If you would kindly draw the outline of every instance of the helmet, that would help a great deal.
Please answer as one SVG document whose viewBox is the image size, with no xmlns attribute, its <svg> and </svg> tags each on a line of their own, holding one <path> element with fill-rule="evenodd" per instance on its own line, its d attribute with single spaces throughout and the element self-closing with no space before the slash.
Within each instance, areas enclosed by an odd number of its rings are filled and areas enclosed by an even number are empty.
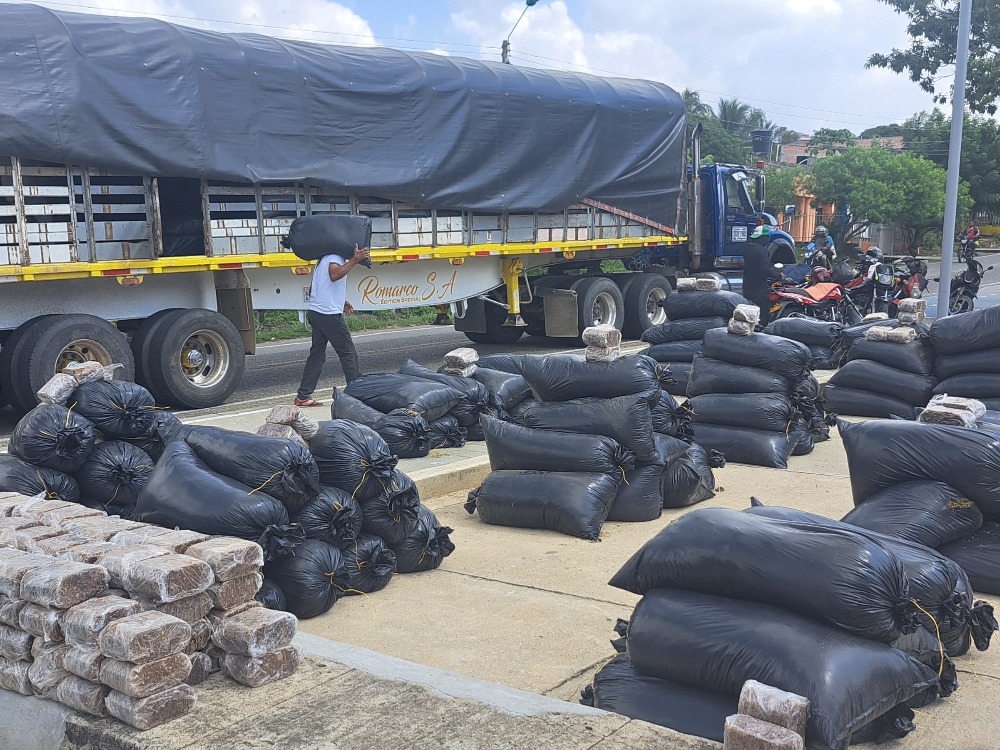
<svg viewBox="0 0 1000 750">
<path fill-rule="evenodd" d="M 823 237 L 829 236 L 829 231 L 824 225 L 820 225 L 816 227 L 814 232 L 814 236 L 825 236 Z"/>
<path fill-rule="evenodd" d="M 871 261 L 878 263 L 883 261 L 883 254 L 881 250 L 876 246 L 871 246 L 865 253 L 865 258 Z"/>
<path fill-rule="evenodd" d="M 833 280 L 831 273 L 824 267 L 818 266 L 812 269 L 812 276 L 815 281 L 820 282 L 832 282 Z"/>
</svg>

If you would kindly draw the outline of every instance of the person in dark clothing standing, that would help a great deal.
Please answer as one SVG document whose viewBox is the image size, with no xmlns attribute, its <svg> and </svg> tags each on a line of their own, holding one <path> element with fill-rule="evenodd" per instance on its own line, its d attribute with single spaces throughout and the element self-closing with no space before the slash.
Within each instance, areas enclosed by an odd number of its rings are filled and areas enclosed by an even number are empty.
<svg viewBox="0 0 1000 750">
<path fill-rule="evenodd" d="M 751 235 L 743 253 L 744 263 L 743 288 L 742 295 L 760 308 L 760 325 L 765 326 L 769 323 L 770 311 L 769 293 L 772 281 L 780 279 L 780 273 L 774 268 L 764 245 L 770 237 L 770 226 L 759 226 Z"/>
<path fill-rule="evenodd" d="M 353 307 L 346 300 L 346 276 L 353 267 L 369 258 L 370 252 L 368 248 L 360 249 L 355 245 L 353 256 L 347 259 L 335 254 L 325 256 L 318 261 L 314 270 L 307 318 L 312 329 L 312 343 L 294 405 L 302 407 L 321 406 L 320 402 L 311 397 L 317 386 L 326 357 L 327 344 L 332 345 L 340 360 L 347 384 L 361 376 L 357 354 L 349 329 L 342 316 L 353 312 Z"/>
</svg>

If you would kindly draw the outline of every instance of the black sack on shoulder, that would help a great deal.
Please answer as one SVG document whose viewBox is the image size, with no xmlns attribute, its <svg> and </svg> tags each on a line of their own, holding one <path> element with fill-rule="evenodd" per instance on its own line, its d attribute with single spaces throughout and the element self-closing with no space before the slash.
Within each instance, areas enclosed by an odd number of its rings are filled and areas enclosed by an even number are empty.
<svg viewBox="0 0 1000 750">
<path fill-rule="evenodd" d="M 282 239 L 282 245 L 291 249 L 296 256 L 305 261 L 316 261 L 328 255 L 337 254 L 346 260 L 352 257 L 356 246 L 360 249 L 369 248 L 371 243 L 372 221 L 369 217 L 326 213 L 301 216 L 292 221 L 287 236 Z"/>
<path fill-rule="evenodd" d="M 287 607 L 285 595 L 280 588 L 274 582 L 266 578 L 255 596 L 255 600 L 261 604 L 265 608 L 278 611 L 287 611 Z"/>
<path fill-rule="evenodd" d="M 823 389 L 823 396 L 828 413 L 852 416 L 864 416 L 882 418 L 896 417 L 900 419 L 911 420 L 915 419 L 915 408 L 912 404 L 893 397 L 878 393 L 826 383 Z"/>
<path fill-rule="evenodd" d="M 811 346 L 820 346 L 832 349 L 837 348 L 845 329 L 841 323 L 826 322 L 808 318 L 782 318 L 770 322 L 764 329 L 765 333 L 793 340 Z"/>
<path fill-rule="evenodd" d="M 711 457 L 703 447 L 695 443 L 688 446 L 686 453 L 670 462 L 663 474 L 661 492 L 664 508 L 674 508 L 685 507 L 699 503 L 715 496 L 715 478 L 711 468 L 721 468 L 726 464 L 722 454 L 717 452 Z"/>
<path fill-rule="evenodd" d="M 339 548 L 318 540 L 306 539 L 290 554 L 266 562 L 263 571 L 265 580 L 270 580 L 278 586 L 285 595 L 287 611 L 302 619 L 318 616 L 328 611 L 346 592 L 348 580 L 345 561 Z"/>
<path fill-rule="evenodd" d="M 273 555 L 287 554 L 303 535 L 300 529 L 289 526 L 288 511 L 282 503 L 264 492 L 212 471 L 184 441 L 176 441 L 168 446 L 140 494 L 136 504 L 136 515 L 141 521 L 166 527 L 185 529 L 215 536 L 230 536 L 257 542 Z"/>
<path fill-rule="evenodd" d="M 463 393 L 463 401 L 448 413 L 457 419 L 462 427 L 467 427 L 477 423 L 479 415 L 489 404 L 489 392 L 484 385 L 470 378 L 435 372 L 409 359 L 399 368 L 399 373 L 447 385 Z"/>
<path fill-rule="evenodd" d="M 56 499 L 68 502 L 80 502 L 81 496 L 78 484 L 69 474 L 51 469 L 34 466 L 15 456 L 0 454 L 0 492 L 16 492 L 31 497 L 42 494 L 48 499 Z"/>
<path fill-rule="evenodd" d="M 407 410 L 421 415 L 429 422 L 443 416 L 464 400 L 464 393 L 447 385 L 411 376 L 394 373 L 365 375 L 351 382 L 344 390 L 346 394 L 363 402 L 372 408 L 385 414 L 401 409 Z"/>
<path fill-rule="evenodd" d="M 83 465 L 74 476 L 80 488 L 81 496 L 88 500 L 104 505 L 109 513 L 115 514 L 114 508 L 134 505 L 155 467 L 155 463 L 150 456 L 138 448 L 124 441 L 108 441 L 96 445 Z"/>
<path fill-rule="evenodd" d="M 430 449 L 459 448 L 466 444 L 468 434 L 467 429 L 461 426 L 455 417 L 449 414 L 429 424 L 428 441 Z"/>
<path fill-rule="evenodd" d="M 309 443 L 309 448 L 317 463 L 321 483 L 344 490 L 359 502 L 375 497 L 388 485 L 398 461 L 392 454 L 386 442 L 372 429 L 347 420 L 333 420 L 329 422 L 321 422 L 319 432 Z"/>
<path fill-rule="evenodd" d="M 854 501 L 857 506 L 876 493 L 907 481 L 926 480 L 946 483 L 977 504 L 987 520 L 1000 519 L 1000 437 L 975 429 L 892 420 L 852 424 L 841 421 L 838 425 L 847 455 Z"/>
<path fill-rule="evenodd" d="M 593 473 L 519 471 L 493 471 L 480 487 L 470 493 L 465 508 L 470 514 L 478 511 L 481 518 L 487 524 L 552 530 L 591 541 L 597 541 L 603 524 L 615 497 L 619 481 L 613 475 Z"/>
<path fill-rule="evenodd" d="M 60 405 L 52 404 L 40 404 L 19 420 L 10 436 L 8 452 L 33 465 L 72 474 L 83 465 L 95 445 L 96 434 L 93 425 L 85 418 Z"/>
<path fill-rule="evenodd" d="M 1000 595 L 1000 523 L 986 523 L 977 531 L 965 538 L 942 546 L 939 551 L 944 555 L 958 564 L 967 574 L 974 590 L 981 593 Z"/>
<path fill-rule="evenodd" d="M 743 427 L 784 433 L 795 420 L 797 415 L 796 406 L 788 396 L 776 393 L 745 393 L 743 394 L 706 394 L 689 399 L 687 405 L 690 409 L 695 422 Z"/>
<path fill-rule="evenodd" d="M 808 347 L 804 344 L 782 337 L 756 333 L 746 336 L 730 334 L 727 329 L 714 329 L 706 332 L 702 345 L 702 351 L 705 357 L 723 361 L 728 363 L 770 371 L 795 381 L 809 373 L 811 355 Z"/>
<path fill-rule="evenodd" d="M 693 359 L 702 349 L 701 339 L 688 341 L 677 341 L 653 345 L 642 353 L 661 363 L 690 363 Z"/>
<path fill-rule="evenodd" d="M 319 489 L 319 471 L 315 461 L 307 448 L 300 443 L 289 439 L 266 437 L 214 427 L 195 427 L 186 432 L 184 440 L 213 471 L 247 485 L 257 491 L 263 491 L 283 503 L 290 512 L 298 510 L 317 496 Z"/>
<path fill-rule="evenodd" d="M 481 367 L 477 368 L 472 378 L 487 389 L 489 406 L 497 413 L 505 413 L 509 411 L 531 397 L 531 391 L 524 377 L 520 375 Z"/>
<path fill-rule="evenodd" d="M 842 522 L 911 541 L 935 549 L 943 545 L 969 536 L 983 525 L 983 516 L 977 505 L 943 482 L 914 481 L 900 484 L 886 489 L 868 498 L 843 517 Z"/>
<path fill-rule="evenodd" d="M 716 316 L 710 317 L 689 318 L 682 320 L 676 320 L 650 327 L 641 333 L 640 340 L 654 346 L 673 342 L 686 341 L 701 341 L 706 331 L 715 328 L 725 327 L 728 319 Z"/>
<path fill-rule="evenodd" d="M 90 421 L 107 438 L 133 438 L 148 435 L 156 419 L 155 400 L 148 390 L 135 383 L 117 380 L 113 381 L 98 380 L 80 385 L 67 401 L 67 406 Z"/>
<path fill-rule="evenodd" d="M 348 492 L 334 487 L 321 486 L 318 496 L 300 509 L 290 515 L 290 522 L 299 526 L 303 529 L 307 538 L 317 539 L 339 547 L 345 547 L 354 543 L 361 531 L 363 520 L 361 508 Z"/>
<path fill-rule="evenodd" d="M 446 557 L 454 551 L 455 545 L 450 539 L 453 529 L 441 526 L 434 513 L 422 505 L 419 509 L 417 526 L 404 540 L 391 546 L 397 561 L 397 573 L 413 573 L 437 569 Z"/>
<path fill-rule="evenodd" d="M 738 394 L 747 393 L 779 393 L 791 395 L 794 389 L 788 378 L 768 370 L 743 366 L 697 355 L 693 361 L 688 383 L 687 394 L 689 398 L 703 394 L 726 393 Z"/>
<path fill-rule="evenodd" d="M 988 349 L 988 350 L 938 356 L 935 361 L 933 373 L 938 380 L 942 381 L 956 375 L 971 373 L 985 373 L 1000 374 L 1000 348 Z"/>
<path fill-rule="evenodd" d="M 484 430 L 491 467 L 494 471 L 513 470 L 613 473 L 627 471 L 635 464 L 635 455 L 615 441 L 604 436 L 534 429 L 513 424 L 483 415 L 480 420 Z"/>
<path fill-rule="evenodd" d="M 1000 373 L 967 373 L 950 376 L 936 385 L 933 391 L 936 394 L 946 394 L 952 396 L 984 400 L 1000 398 Z"/>
<path fill-rule="evenodd" d="M 370 594 L 382 590 L 387 586 L 396 570 L 396 555 L 380 537 L 362 533 L 354 543 L 342 548 L 346 577 L 346 594 Z"/>
<path fill-rule="evenodd" d="M 937 352 L 944 355 L 980 351 L 989 349 L 1000 348 L 1000 307 L 986 307 L 981 309 L 936 319 L 930 329 L 930 339 Z"/>
<path fill-rule="evenodd" d="M 787 461 L 796 447 L 798 436 L 792 432 L 775 432 L 751 428 L 697 423 L 693 427 L 694 441 L 709 450 L 717 451 L 722 454 L 727 462 L 746 464 L 782 469 L 787 468 Z"/>
<path fill-rule="evenodd" d="M 367 426 L 379 434 L 386 442 L 392 454 L 400 458 L 417 458 L 426 456 L 430 449 L 430 427 L 426 420 L 418 414 L 405 410 L 398 410 L 385 415 L 362 402 L 334 388 L 331 415 L 333 419 L 343 419 Z"/>
<path fill-rule="evenodd" d="M 673 321 L 692 318 L 719 317 L 729 320 L 737 306 L 743 304 L 747 305 L 752 303 L 741 295 L 724 290 L 712 291 L 672 291 L 661 304 L 669 320 Z"/>
<path fill-rule="evenodd" d="M 393 474 L 383 491 L 377 496 L 361 503 L 363 521 L 362 530 L 366 533 L 381 537 L 389 544 L 395 544 L 406 538 L 416 527 L 420 503 L 417 489 L 412 479 L 399 470 L 394 470 Z"/>
<path fill-rule="evenodd" d="M 624 356 L 610 363 L 590 363 L 583 356 L 572 354 L 557 354 L 544 357 L 525 359 L 523 370 L 525 379 L 539 401 L 566 401 L 579 398 L 606 398 L 645 393 L 652 401 L 661 387 L 672 379 L 669 369 L 665 368 L 654 360 L 641 354 Z"/>
<path fill-rule="evenodd" d="M 631 664 L 639 671 L 652 676 L 686 682 L 700 688 L 737 696 L 749 678 L 809 699 L 810 712 L 806 731 L 811 749 L 847 750 L 852 734 L 877 721 L 891 726 L 900 707 L 916 695 L 939 684 L 937 673 L 901 651 L 884 644 L 862 638 L 774 606 L 682 590 L 660 589 L 648 593 L 637 605 L 628 627 L 627 646 Z"/>
<path fill-rule="evenodd" d="M 870 360 L 855 359 L 845 363 L 828 381 L 830 385 L 867 391 L 884 395 L 906 402 L 914 406 L 925 406 L 933 394 L 936 382 L 933 377 L 910 373 Z"/>
<path fill-rule="evenodd" d="M 829 624 L 862 637 L 889 642 L 917 626 L 917 610 L 909 599 L 909 583 L 897 558 L 881 544 L 864 535 L 842 528 L 777 520 L 727 509 L 698 509 L 674 521 L 641 548 L 608 583 L 613 586 L 641 595 L 657 588 L 681 588 L 719 596 L 744 598 L 781 607 Z"/>
<path fill-rule="evenodd" d="M 863 338 L 853 344 L 847 356 L 847 360 L 870 360 L 900 370 L 917 375 L 928 376 L 933 373 L 935 361 L 935 353 L 928 341 L 919 339 L 906 343 L 873 341 Z"/>
</svg>

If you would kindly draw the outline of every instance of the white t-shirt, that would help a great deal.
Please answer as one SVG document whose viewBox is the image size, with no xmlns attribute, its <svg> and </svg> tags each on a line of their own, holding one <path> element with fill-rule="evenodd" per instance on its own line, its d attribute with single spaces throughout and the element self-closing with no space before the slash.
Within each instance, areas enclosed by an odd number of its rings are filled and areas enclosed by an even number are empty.
<svg viewBox="0 0 1000 750">
<path fill-rule="evenodd" d="M 343 266 L 347 261 L 336 253 L 322 257 L 317 263 L 314 269 L 310 296 L 309 309 L 316 312 L 329 315 L 342 314 L 346 298 L 346 276 L 335 282 L 330 280 L 329 269 L 331 262 Z"/>
</svg>

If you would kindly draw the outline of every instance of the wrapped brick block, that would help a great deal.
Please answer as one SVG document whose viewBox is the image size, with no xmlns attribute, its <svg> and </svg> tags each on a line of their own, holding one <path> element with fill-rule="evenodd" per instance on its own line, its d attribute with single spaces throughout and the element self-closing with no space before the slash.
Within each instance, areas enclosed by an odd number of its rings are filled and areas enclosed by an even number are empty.
<svg viewBox="0 0 1000 750">
<path fill-rule="evenodd" d="M 117 516 L 102 516 L 98 517 L 87 517 L 71 519 L 63 522 L 62 528 L 67 531 L 85 536 L 96 541 L 108 541 L 121 532 L 142 527 L 141 523 L 124 519 Z"/>
<path fill-rule="evenodd" d="M 59 508 L 47 511 L 36 515 L 44 524 L 56 527 L 61 528 L 64 523 L 75 518 L 94 517 L 104 517 L 107 515 L 103 511 L 91 508 L 80 504 L 72 503 L 70 507 Z"/>
<path fill-rule="evenodd" d="M 67 551 L 77 546 L 90 543 L 90 540 L 82 536 L 70 533 L 63 533 L 62 535 L 48 538 L 34 542 L 32 546 L 32 551 L 53 556 L 62 559 L 66 559 L 64 556 Z"/>
<path fill-rule="evenodd" d="M 138 547 L 119 547 L 116 551 L 112 551 L 102 555 L 98 563 L 108 571 L 110 578 L 110 585 L 117 588 L 125 588 L 123 579 L 126 571 L 137 561 L 170 554 L 166 549 L 149 545 Z"/>
<path fill-rule="evenodd" d="M 724 750 L 804 750 L 804 743 L 802 737 L 788 729 L 744 715 L 734 715 L 726 718 L 724 733 Z"/>
<path fill-rule="evenodd" d="M 63 644 L 45 644 L 37 638 L 33 646 L 33 660 L 28 670 L 28 676 L 34 693 L 47 697 L 54 697 L 54 692 L 60 681 L 71 675 L 64 668 L 64 657 L 69 648 Z"/>
<path fill-rule="evenodd" d="M 191 640 L 185 650 L 188 655 L 201 651 L 209 644 L 213 632 L 211 626 L 206 619 L 203 619 L 191 624 L 192 630 L 192 635 Z"/>
<path fill-rule="evenodd" d="M 100 668 L 104 658 L 98 648 L 80 645 L 70 645 L 64 657 L 64 670 L 91 682 L 100 682 Z"/>
<path fill-rule="evenodd" d="M 473 364 L 463 368 L 458 368 L 444 367 L 443 372 L 445 374 L 461 377 L 471 378 L 476 373 L 478 369 L 477 365 Z"/>
<path fill-rule="evenodd" d="M 291 440 L 303 446 L 308 447 L 306 440 L 289 425 L 269 423 L 265 422 L 256 430 L 255 434 L 264 437 L 284 439 Z"/>
<path fill-rule="evenodd" d="M 190 641 L 192 633 L 190 625 L 179 619 L 159 612 L 148 611 L 111 621 L 103 630 L 98 638 L 98 645 L 105 656 L 134 663 L 142 663 L 163 658 L 182 651 Z"/>
<path fill-rule="evenodd" d="M 297 647 L 291 646 L 257 658 L 247 657 L 228 653 L 223 660 L 223 670 L 226 675 L 243 685 L 250 687 L 261 687 L 292 675 L 298 667 L 300 660 L 300 653 Z"/>
<path fill-rule="evenodd" d="M 297 618 L 289 613 L 262 608 L 257 608 L 226 618 L 212 634 L 213 643 L 228 653 L 251 657 L 262 657 L 269 653 L 281 651 L 290 645 L 297 629 Z"/>
<path fill-rule="evenodd" d="M 14 492 L 0 492 L 0 517 L 7 517 L 11 516 L 16 508 L 31 499 L 29 496 Z"/>
<path fill-rule="evenodd" d="M 760 320 L 760 309 L 757 305 L 740 304 L 735 307 L 732 317 L 732 321 L 736 321 L 748 323 L 756 326 Z"/>
<path fill-rule="evenodd" d="M 168 554 L 130 563 L 124 570 L 123 585 L 128 592 L 159 602 L 172 602 L 201 593 L 214 583 L 214 576 L 211 569 L 206 563 L 190 556 L 179 554 Z"/>
<path fill-rule="evenodd" d="M 34 636 L 48 642 L 62 642 L 64 638 L 64 632 L 62 626 L 63 616 L 67 610 L 51 608 L 31 602 L 26 602 L 19 613 L 18 623 L 20 628 Z"/>
<path fill-rule="evenodd" d="M 109 623 L 119 619 L 140 613 L 142 609 L 140 603 L 126 598 L 115 596 L 105 596 L 92 599 L 77 605 L 67 610 L 62 619 L 63 630 L 66 640 L 72 644 L 92 647 L 96 645 L 98 638 Z"/>
<path fill-rule="evenodd" d="M 319 433 L 319 423 L 310 417 L 301 409 L 293 405 L 279 405 L 274 407 L 265 419 L 265 424 L 272 424 L 290 427 L 296 436 L 305 441 L 313 439 Z"/>
<path fill-rule="evenodd" d="M 46 565 L 55 561 L 53 557 L 33 553 L 0 557 L 0 594 L 4 594 L 13 598 L 20 598 L 21 580 L 27 572 L 37 567 Z"/>
<path fill-rule="evenodd" d="M 214 631 L 220 627 L 222 622 L 229 617 L 252 609 L 261 608 L 262 606 L 258 601 L 251 601 L 228 610 L 212 609 L 206 616 L 206 617 Z"/>
<path fill-rule="evenodd" d="M 0 529 L 0 545 L 7 546 L 12 546 L 22 551 L 35 552 L 34 542 L 41 540 L 64 535 L 61 529 L 40 525 L 15 530 L 11 528 Z"/>
<path fill-rule="evenodd" d="M 42 522 L 36 518 L 32 518 L 15 516 L 9 517 L 0 517 L 0 530 L 7 530 L 5 529 L 17 530 L 35 527 L 43 526 Z M 4 549 L 10 549 L 8 546 Z"/>
<path fill-rule="evenodd" d="M 939 407 L 967 411 L 973 415 L 977 421 L 983 417 L 987 410 L 985 404 L 979 400 L 966 398 L 948 396 L 947 394 L 934 395 L 928 404 L 928 407 Z"/>
<path fill-rule="evenodd" d="M 710 277 L 699 277 L 695 279 L 695 284 L 694 288 L 699 291 L 721 291 L 721 282 L 718 278 Z"/>
<path fill-rule="evenodd" d="M 212 671 L 218 671 L 222 669 L 223 662 L 227 653 L 210 642 L 209 643 L 202 652 L 211 659 L 212 665 Z"/>
<path fill-rule="evenodd" d="M 865 338 L 871 341 L 880 341 L 898 343 L 909 343 L 917 339 L 917 334 L 915 329 L 911 327 L 906 327 L 892 328 L 884 326 L 874 326 L 866 330 L 865 334 Z"/>
<path fill-rule="evenodd" d="M 30 662 L 24 661 L 12 661 L 0 655 L 0 688 L 24 695 L 32 695 L 32 690 L 28 674 Z"/>
<path fill-rule="evenodd" d="M 588 346 L 607 348 L 620 347 L 622 339 L 620 330 L 611 325 L 603 324 L 596 326 L 588 327 L 584 329 L 582 336 L 583 343 Z"/>
<path fill-rule="evenodd" d="M 212 569 L 216 580 L 221 582 L 258 572 L 263 565 L 263 549 L 256 543 L 228 537 L 220 537 L 191 546 L 184 553 L 203 561 Z"/>
<path fill-rule="evenodd" d="M 153 538 L 167 534 L 170 530 L 159 526 L 147 524 L 139 524 L 141 525 L 125 530 L 121 531 L 109 540 L 122 546 L 140 546 L 148 544 Z"/>
<path fill-rule="evenodd" d="M 926 314 L 927 300 L 922 298 L 907 298 L 898 301 L 898 312 L 903 313 L 919 313 Z"/>
<path fill-rule="evenodd" d="M 20 504 L 12 511 L 12 515 L 40 518 L 44 514 L 51 511 L 81 507 L 78 503 L 73 503 L 60 500 L 48 500 L 42 495 L 38 495 Z"/>
<path fill-rule="evenodd" d="M 32 657 L 32 646 L 35 638 L 25 631 L 6 625 L 0 625 L 0 656 L 11 661 L 30 661 Z"/>
<path fill-rule="evenodd" d="M 730 334 L 742 336 L 749 336 L 753 334 L 755 329 L 755 324 L 743 321 L 734 320 L 729 321 L 727 325 L 727 330 Z"/>
<path fill-rule="evenodd" d="M 212 538 L 208 535 L 186 530 L 173 530 L 166 533 L 151 537 L 148 541 L 152 545 L 169 549 L 171 552 L 179 554 L 184 552 L 191 546 L 211 539 Z"/>
<path fill-rule="evenodd" d="M 88 714 L 99 717 L 106 717 L 108 714 L 105 702 L 110 691 L 107 687 L 71 674 L 60 682 L 55 693 L 56 700 L 62 704 Z"/>
<path fill-rule="evenodd" d="M 186 653 L 178 653 L 159 659 L 139 664 L 104 658 L 100 668 L 100 682 L 133 698 L 144 698 L 184 682 L 191 670 L 191 661 Z"/>
<path fill-rule="evenodd" d="M 0 595 L 0 624 L 7 625 L 15 628 L 19 628 L 19 615 L 25 604 L 23 600 L 16 598 L 9 597 L 5 595 Z"/>
<path fill-rule="evenodd" d="M 36 397 L 39 403 L 65 405 L 66 403 L 78 386 L 76 379 L 70 374 L 60 372 L 51 377 L 36 393 Z"/>
<path fill-rule="evenodd" d="M 917 421 L 922 423 L 933 424 L 939 424 L 977 429 L 977 419 L 971 412 L 963 410 L 937 406 L 928 406 L 919 415 Z"/>
<path fill-rule="evenodd" d="M 190 624 L 203 619 L 213 607 L 211 595 L 206 591 L 173 602 L 165 603 L 157 603 L 150 600 L 143 600 L 144 609 L 155 609 L 164 613 L 169 614 Z"/>
<path fill-rule="evenodd" d="M 697 289 L 696 280 L 694 277 L 684 277 L 680 278 L 677 278 L 675 287 L 676 291 L 693 291 Z"/>
<path fill-rule="evenodd" d="M 253 600 L 263 584 L 263 577 L 258 573 L 249 575 L 214 584 L 208 588 L 207 592 L 211 598 L 214 608 L 226 610 L 230 610 L 237 606 L 247 602 Z"/>
<path fill-rule="evenodd" d="M 478 351 L 470 347 L 460 347 L 446 353 L 443 360 L 446 367 L 460 369 L 475 364 L 479 359 Z"/>
<path fill-rule="evenodd" d="M 66 608 L 71 607 L 93 597 L 108 588 L 109 575 L 102 566 L 68 561 L 55 561 L 48 565 L 42 566 L 25 573 L 22 578 L 20 589 L 20 599 L 52 607 Z"/>
<path fill-rule="evenodd" d="M 868 322 L 884 320 L 888 320 L 889 318 L 888 313 L 882 312 L 877 312 L 875 313 L 871 313 L 867 315 L 863 318 L 862 322 Z"/>
<path fill-rule="evenodd" d="M 140 730 L 147 730 L 181 717 L 190 712 L 196 703 L 196 693 L 190 686 L 183 684 L 145 698 L 132 698 L 118 691 L 111 691 L 106 700 L 106 706 L 110 715 Z"/>
<path fill-rule="evenodd" d="M 585 350 L 585 358 L 587 362 L 596 363 L 602 363 L 613 362 L 622 356 L 620 347 L 600 347 L 588 346 Z"/>
<path fill-rule="evenodd" d="M 185 684 L 192 686 L 200 684 L 206 680 L 215 669 L 211 657 L 204 653 L 196 652 L 190 655 L 191 661 L 191 670 L 188 676 L 185 680 Z"/>
<path fill-rule="evenodd" d="M 924 323 L 925 319 L 925 312 L 909 313 L 901 312 L 897 314 L 897 319 L 900 324 L 906 326 L 915 326 Z"/>
<path fill-rule="evenodd" d="M 766 685 L 754 680 L 749 680 L 744 683 L 739 699 L 738 713 L 783 727 L 805 738 L 807 721 L 809 716 L 809 701 L 804 697 Z"/>
<path fill-rule="evenodd" d="M 56 555 L 58 558 L 78 562 L 90 564 L 98 564 L 102 556 L 106 553 L 119 548 L 108 542 L 95 541 L 88 539 L 83 543 L 69 547 Z M 75 537 L 82 536 L 71 532 L 70 536 Z"/>
</svg>

